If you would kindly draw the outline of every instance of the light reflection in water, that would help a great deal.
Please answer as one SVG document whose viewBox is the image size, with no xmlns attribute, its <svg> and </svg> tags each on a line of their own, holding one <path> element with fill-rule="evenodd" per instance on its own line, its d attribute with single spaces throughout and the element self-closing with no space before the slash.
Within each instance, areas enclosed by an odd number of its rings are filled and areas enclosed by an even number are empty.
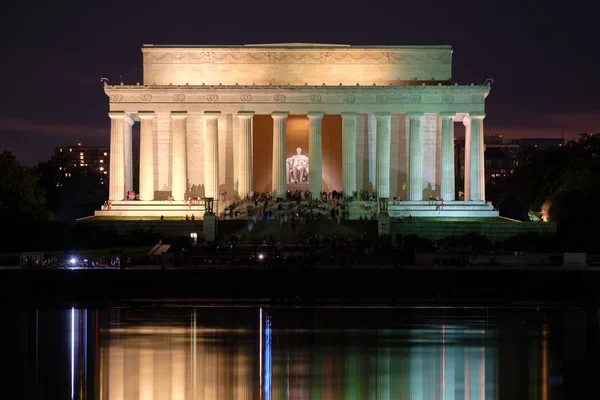
<svg viewBox="0 0 600 400">
<path fill-rule="evenodd" d="M 501 334 L 497 325 L 474 319 L 410 318 L 400 324 L 381 310 L 381 318 L 356 311 L 357 316 L 347 319 L 354 311 L 340 316 L 333 310 L 237 309 L 101 310 L 88 322 L 87 311 L 72 308 L 65 314 L 69 336 L 69 391 L 72 399 L 100 399 L 104 400 L 137 399 L 149 400 L 162 399 L 180 400 L 201 399 L 371 399 L 479 399 L 494 400 L 499 398 L 499 362 L 505 356 L 504 365 L 510 366 L 509 351 L 503 355 L 498 352 Z M 552 370 L 551 364 L 557 353 L 548 325 L 538 325 L 536 339 L 528 341 L 529 392 L 535 394 L 530 398 L 553 399 L 551 385 L 559 371 Z M 517 350 L 519 345 L 511 337 L 503 346 Z"/>
<path fill-rule="evenodd" d="M 265 379 L 264 388 L 265 400 L 271 400 L 271 355 L 271 324 L 270 317 L 267 312 L 265 320 L 265 338 L 264 342 L 265 354 L 265 360 L 264 375 Z"/>
</svg>

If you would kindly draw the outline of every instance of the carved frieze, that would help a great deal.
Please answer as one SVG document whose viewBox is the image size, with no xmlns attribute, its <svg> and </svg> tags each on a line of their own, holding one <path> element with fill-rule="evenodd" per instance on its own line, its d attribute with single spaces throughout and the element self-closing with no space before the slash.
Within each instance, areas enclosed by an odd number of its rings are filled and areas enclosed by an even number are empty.
<svg viewBox="0 0 600 400">
<path fill-rule="evenodd" d="M 473 94 L 471 98 L 472 103 L 478 104 L 483 103 L 484 103 L 484 96 L 479 94 Z"/>
<path fill-rule="evenodd" d="M 257 63 L 270 64 L 304 64 L 308 63 L 337 64 L 401 64 L 424 63 L 451 64 L 451 51 L 443 49 L 438 51 L 426 51 L 417 49 L 415 50 L 400 50 L 379 52 L 375 51 L 352 52 L 338 51 L 288 51 L 284 50 L 263 52 L 262 53 L 250 52 L 205 51 L 201 52 L 144 52 L 144 64 L 253 64 Z"/>
<path fill-rule="evenodd" d="M 410 96 L 410 102 L 413 103 L 421 103 L 421 99 L 422 99 L 421 95 L 418 95 L 414 94 Z"/>
<path fill-rule="evenodd" d="M 104 87 L 111 103 L 219 103 L 235 104 L 252 103 L 314 103 L 333 104 L 337 103 L 358 104 L 462 104 L 484 105 L 489 88 L 482 86 L 389 86 L 381 87 L 365 86 L 318 86 L 310 87 L 304 86 L 277 87 L 270 85 L 243 86 L 237 85 L 190 85 L 179 87 L 172 85 L 151 86 L 123 85 L 108 86 Z"/>
<path fill-rule="evenodd" d="M 345 94 L 343 97 L 344 102 L 347 103 L 354 103 L 355 101 L 355 95 L 351 94 Z"/>
</svg>

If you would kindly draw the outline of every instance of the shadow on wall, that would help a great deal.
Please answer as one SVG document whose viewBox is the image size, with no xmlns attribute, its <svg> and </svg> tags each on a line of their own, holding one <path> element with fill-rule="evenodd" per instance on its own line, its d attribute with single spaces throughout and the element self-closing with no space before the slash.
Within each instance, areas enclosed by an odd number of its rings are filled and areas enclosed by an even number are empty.
<svg viewBox="0 0 600 400">
<path fill-rule="evenodd" d="M 426 188 L 424 190 L 423 188 L 422 196 L 422 200 L 429 200 L 430 196 L 434 198 L 440 195 L 440 185 L 435 185 L 435 188 L 432 187 L 431 183 L 428 183 Z"/>
<path fill-rule="evenodd" d="M 188 187 L 189 187 L 188 192 L 187 194 L 192 197 L 203 197 L 205 194 L 205 186 L 202 184 L 189 186 L 188 182 Z"/>
</svg>

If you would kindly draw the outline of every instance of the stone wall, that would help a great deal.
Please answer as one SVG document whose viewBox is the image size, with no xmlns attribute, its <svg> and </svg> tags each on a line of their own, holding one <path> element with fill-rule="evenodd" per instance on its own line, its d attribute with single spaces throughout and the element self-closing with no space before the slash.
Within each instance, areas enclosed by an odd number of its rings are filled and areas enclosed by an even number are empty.
<svg viewBox="0 0 600 400">
<path fill-rule="evenodd" d="M 434 81 L 451 81 L 452 50 L 451 46 L 390 46 L 360 47 L 344 45 L 301 45 L 281 44 L 276 46 L 239 46 L 207 47 L 161 46 L 145 45 L 142 49 L 144 61 L 144 85 L 199 85 L 203 84 L 214 85 L 222 84 L 227 85 L 259 85 L 272 83 L 279 85 L 319 85 L 323 84 L 368 85 L 376 84 L 381 85 L 397 84 L 405 82 Z"/>
<path fill-rule="evenodd" d="M 398 234 L 407 235 L 416 235 L 434 240 L 438 240 L 451 236 L 462 236 L 469 233 L 478 233 L 484 235 L 489 239 L 493 241 L 502 241 L 510 237 L 527 232 L 537 232 L 541 234 L 557 234 L 557 225 L 554 223 L 539 223 L 517 222 L 495 219 L 492 221 L 431 221 L 415 219 L 410 225 L 406 219 L 402 223 L 398 218 L 393 218 L 390 223 L 390 233 L 394 239 Z"/>
</svg>

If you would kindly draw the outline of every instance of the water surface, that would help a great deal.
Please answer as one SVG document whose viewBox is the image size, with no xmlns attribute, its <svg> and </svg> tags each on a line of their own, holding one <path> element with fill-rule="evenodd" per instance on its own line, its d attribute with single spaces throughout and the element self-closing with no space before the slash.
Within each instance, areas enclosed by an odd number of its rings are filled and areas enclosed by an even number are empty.
<svg viewBox="0 0 600 400">
<path fill-rule="evenodd" d="M 19 350 L 20 398 L 33 399 L 179 400 L 204 399 L 478 399 L 565 399 L 587 394 L 595 397 L 600 343 L 598 310 L 538 310 L 516 309 L 494 310 L 454 310 L 371 308 L 224 308 L 196 308 L 21 310 L 18 318 Z"/>
</svg>

